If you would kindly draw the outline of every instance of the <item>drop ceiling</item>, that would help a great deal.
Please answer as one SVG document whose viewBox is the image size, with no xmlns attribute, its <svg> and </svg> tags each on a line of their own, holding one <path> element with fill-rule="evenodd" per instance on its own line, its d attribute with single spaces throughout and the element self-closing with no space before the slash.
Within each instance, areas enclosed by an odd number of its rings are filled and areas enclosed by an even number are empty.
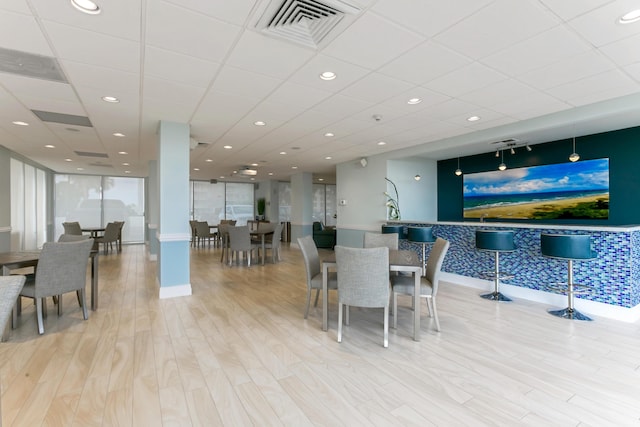
<svg viewBox="0 0 640 427">
<path fill-rule="evenodd" d="M 0 69 L 0 144 L 60 173 L 105 173 L 146 177 L 148 162 L 156 157 L 157 126 L 161 119 L 189 124 L 195 145 L 191 153 L 192 179 L 245 180 L 232 172 L 257 163 L 255 180 L 275 179 L 288 180 L 292 173 L 306 172 L 331 180 L 336 164 L 391 151 L 407 149 L 425 158 L 440 159 L 492 151 L 495 141 L 512 138 L 532 144 L 631 126 L 640 125 L 640 23 L 618 24 L 618 17 L 640 6 L 637 1 L 495 0 L 373 0 L 325 1 L 325 6 L 345 9 L 345 15 L 317 45 L 301 44 L 264 30 L 264 15 L 279 5 L 267 0 L 101 0 L 99 16 L 80 13 L 66 0 L 13 0 L 0 2 L 0 48 L 36 58 L 51 58 L 65 79 L 42 79 L 37 72 L 14 73 L 15 63 Z M 79 153 L 104 153 L 100 163 Z M 338 75 L 328 82 L 318 76 L 328 70 Z M 305 0 L 289 0 L 296 8 L 304 7 Z M 105 103 L 103 96 L 117 97 L 119 103 Z M 420 104 L 408 105 L 409 98 L 421 98 Z M 14 121 L 28 122 L 30 126 L 17 126 Z M 470 116 L 480 116 L 480 120 L 468 122 Z"/>
</svg>

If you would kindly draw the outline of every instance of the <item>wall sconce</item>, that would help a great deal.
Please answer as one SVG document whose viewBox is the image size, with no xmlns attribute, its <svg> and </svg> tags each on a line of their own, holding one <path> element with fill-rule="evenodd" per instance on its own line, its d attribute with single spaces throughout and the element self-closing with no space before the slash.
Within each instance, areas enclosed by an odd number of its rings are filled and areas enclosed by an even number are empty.
<svg viewBox="0 0 640 427">
<path fill-rule="evenodd" d="M 502 161 L 499 165 L 498 168 L 500 171 L 503 171 L 507 169 L 507 167 L 505 163 L 504 162 L 504 155 L 503 151 L 501 151 Z"/>
<path fill-rule="evenodd" d="M 456 176 L 458 176 L 462 175 L 463 172 L 462 171 L 460 168 L 460 159 L 458 156 L 457 163 L 457 168 L 454 173 L 455 173 Z"/>
<path fill-rule="evenodd" d="M 414 180 L 416 181 L 420 181 L 421 177 L 419 174 L 417 174 L 414 176 Z"/>
<path fill-rule="evenodd" d="M 580 159 L 580 155 L 576 152 L 575 143 L 575 137 L 573 137 L 573 150 L 569 157 L 569 159 L 571 162 L 575 162 L 579 160 Z"/>
</svg>

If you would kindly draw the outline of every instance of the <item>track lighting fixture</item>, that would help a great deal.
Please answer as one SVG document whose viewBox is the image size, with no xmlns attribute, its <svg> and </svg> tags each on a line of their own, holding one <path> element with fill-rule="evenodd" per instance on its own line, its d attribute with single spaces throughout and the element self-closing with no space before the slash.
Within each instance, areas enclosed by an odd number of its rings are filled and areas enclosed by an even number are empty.
<svg viewBox="0 0 640 427">
<path fill-rule="evenodd" d="M 530 144 L 526 144 L 525 147 L 528 152 L 531 152 L 532 150 L 532 148 L 528 145 Z"/>
</svg>

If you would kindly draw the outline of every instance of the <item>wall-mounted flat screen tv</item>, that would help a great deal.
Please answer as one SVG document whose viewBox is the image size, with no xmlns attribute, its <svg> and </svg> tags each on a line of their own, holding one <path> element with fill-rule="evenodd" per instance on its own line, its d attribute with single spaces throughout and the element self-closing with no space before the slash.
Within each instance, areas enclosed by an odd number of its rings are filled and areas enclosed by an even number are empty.
<svg viewBox="0 0 640 427">
<path fill-rule="evenodd" d="M 464 218 L 523 219 L 609 219 L 609 158 L 556 164 L 465 174 L 463 178 L 463 186 Z"/>
</svg>

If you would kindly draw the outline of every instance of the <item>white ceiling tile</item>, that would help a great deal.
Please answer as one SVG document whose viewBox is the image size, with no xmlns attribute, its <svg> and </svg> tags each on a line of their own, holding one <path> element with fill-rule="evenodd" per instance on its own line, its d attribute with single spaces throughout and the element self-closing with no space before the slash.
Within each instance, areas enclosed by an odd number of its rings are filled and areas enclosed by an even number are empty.
<svg viewBox="0 0 640 427">
<path fill-rule="evenodd" d="M 31 15 L 31 11 L 28 5 L 26 0 L 0 0 L 0 9 L 5 10 Z"/>
<path fill-rule="evenodd" d="M 172 81 L 178 83 L 188 84 L 193 86 L 208 87 L 220 66 L 219 63 L 204 60 L 194 57 L 151 46 L 145 47 L 144 64 L 144 72 L 145 76 L 150 76 Z"/>
<path fill-rule="evenodd" d="M 517 78 L 537 89 L 546 89 L 575 81 L 591 75 L 598 74 L 614 68 L 614 64 L 604 56 L 596 51 L 589 51 L 573 57 L 564 59 L 553 64 L 527 73 Z"/>
<path fill-rule="evenodd" d="M 247 19 L 249 13 L 256 4 L 256 0 L 235 0 L 231 1 L 227 0 L 165 0 L 166 2 L 217 18 L 224 21 L 237 25 L 243 25 Z"/>
<path fill-rule="evenodd" d="M 20 97 L 25 106 L 33 110 L 55 112 L 55 113 L 68 114 L 82 116 L 86 116 L 87 113 L 82 105 L 77 100 L 71 101 L 58 100 L 49 98 L 44 98 L 40 96 L 27 96 L 25 95 Z"/>
<path fill-rule="evenodd" d="M 77 10 L 72 6 L 70 1 L 58 2 L 47 0 L 30 0 L 35 7 L 38 15 L 43 21 L 51 21 L 92 31 L 136 41 L 140 40 L 141 11 L 142 7 L 141 0 L 136 0 L 101 2 L 101 13 L 94 15 L 85 14 Z"/>
<path fill-rule="evenodd" d="M 422 85 L 434 91 L 454 97 L 482 88 L 506 79 L 506 76 L 495 70 L 476 62 L 462 67 L 443 76 Z"/>
<path fill-rule="evenodd" d="M 377 13 L 410 29 L 426 36 L 431 37 L 444 30 L 492 2 L 494 0 L 459 0 L 451 2 L 443 2 L 439 0 L 379 0 L 371 9 Z"/>
<path fill-rule="evenodd" d="M 511 76 L 517 76 L 529 71 L 544 67 L 564 59 L 572 57 L 590 50 L 591 46 L 573 32 L 562 26 L 558 26 L 536 36 L 511 46 L 501 51 L 482 59 L 482 63 Z"/>
<path fill-rule="evenodd" d="M 602 47 L 600 50 L 602 52 L 614 61 L 618 65 L 622 66 L 634 63 L 640 61 L 640 32 L 639 34 L 607 45 Z"/>
<path fill-rule="evenodd" d="M 599 7 L 613 0 L 585 0 L 577 1 L 555 0 L 542 0 L 540 1 L 564 20 L 569 20 Z"/>
<path fill-rule="evenodd" d="M 300 112 L 297 106 L 287 103 L 280 103 L 270 100 L 259 104 L 249 112 L 243 120 L 248 124 L 250 128 L 260 128 L 262 133 L 269 132 L 279 125 L 292 119 L 300 114 Z M 266 122 L 267 126 L 256 126 L 253 124 L 257 121 L 262 121 Z"/>
<path fill-rule="evenodd" d="M 329 56 L 319 54 L 314 57 L 288 78 L 289 81 L 313 87 L 321 90 L 335 93 L 338 92 L 371 72 L 371 70 L 348 63 Z M 322 80 L 319 75 L 327 70 L 336 73 L 336 78 L 330 81 Z"/>
<path fill-rule="evenodd" d="M 260 102 L 260 98 L 247 97 L 231 94 L 227 94 L 222 92 L 210 91 L 202 101 L 194 115 L 191 123 L 205 125 L 208 123 L 213 123 L 215 129 L 222 128 L 233 125 L 250 111 Z"/>
<path fill-rule="evenodd" d="M 415 84 L 421 84 L 441 76 L 462 66 L 469 64 L 472 60 L 438 44 L 431 41 L 427 41 L 402 55 L 379 69 L 379 72 L 395 78 L 399 78 Z"/>
<path fill-rule="evenodd" d="M 379 73 L 372 73 L 361 79 L 341 92 L 342 95 L 358 99 L 369 102 L 377 103 L 385 100 L 400 92 L 404 92 L 414 86 L 401 80 L 385 76 Z"/>
<path fill-rule="evenodd" d="M 313 110 L 324 113 L 336 115 L 340 117 L 348 117 L 368 108 L 373 107 L 373 103 L 364 101 L 341 95 L 334 95 L 313 106 Z"/>
<path fill-rule="evenodd" d="M 534 92 L 527 95 L 525 103 L 522 99 L 514 99 L 493 105 L 492 109 L 512 117 L 523 120 L 547 114 L 547 112 L 557 112 L 571 108 L 570 105 L 542 92 Z"/>
<path fill-rule="evenodd" d="M 291 43 L 282 41 L 268 37 L 253 31 L 245 31 L 229 56 L 227 63 L 229 65 L 281 79 L 285 79 L 309 60 L 314 54 L 312 50 L 292 45 Z"/>
<path fill-rule="evenodd" d="M 617 0 L 576 18 L 568 23 L 582 36 L 597 47 L 600 47 L 612 42 L 635 35 L 640 34 L 640 26 L 636 24 L 630 24 L 624 25 L 617 22 L 620 17 L 626 13 L 639 8 L 638 0 Z"/>
<path fill-rule="evenodd" d="M 323 100 L 331 96 L 330 92 L 319 90 L 312 87 L 300 85 L 295 83 L 285 82 L 274 91 L 267 99 L 268 101 L 288 105 L 294 105 L 298 108 L 304 110 L 310 108 L 319 103 Z"/>
<path fill-rule="evenodd" d="M 214 62 L 221 62 L 234 44 L 241 31 L 240 27 L 167 3 L 157 0 L 153 0 L 147 7 L 146 43 L 159 48 L 170 50 Z"/>
<path fill-rule="evenodd" d="M 613 70 L 591 76 L 546 90 L 550 95 L 574 105 L 582 105 L 607 99 L 607 97 L 617 97 L 640 91 L 640 85 L 618 70 Z M 611 96 L 608 94 L 615 94 Z"/>
<path fill-rule="evenodd" d="M 32 16 L 0 10 L 0 46 L 5 48 L 47 56 L 52 56 L 53 54 L 50 47 L 42 33 L 36 19 Z"/>
<path fill-rule="evenodd" d="M 220 71 L 212 87 L 212 90 L 252 97 L 265 97 L 274 91 L 284 81 L 272 77 L 238 68 L 229 66 L 225 66 Z"/>
<path fill-rule="evenodd" d="M 140 93 L 140 76 L 136 73 L 123 71 L 109 68 L 70 61 L 61 61 L 61 65 L 68 76 L 75 86 L 82 86 L 96 89 L 100 89 L 104 96 L 109 95 L 124 99 L 130 97 L 131 92 L 135 94 Z"/>
<path fill-rule="evenodd" d="M 523 100 L 535 90 L 531 87 L 512 79 L 507 79 L 477 90 L 459 96 L 459 99 L 480 106 L 489 107 L 493 105 L 506 102 L 515 99 Z"/>
<path fill-rule="evenodd" d="M 637 63 L 633 64 L 632 64 L 624 68 L 624 69 L 630 76 L 636 80 L 636 82 L 640 83 L 640 62 Z"/>
<path fill-rule="evenodd" d="M 56 53 L 62 59 L 83 63 L 117 69 L 130 72 L 139 72 L 140 66 L 140 51 L 139 44 L 135 42 L 73 27 L 50 22 L 45 22 L 46 31 L 56 47 Z M 82 39 L 82 43 L 77 42 Z"/>
<path fill-rule="evenodd" d="M 400 94 L 386 100 L 381 103 L 382 106 L 394 109 L 407 114 L 434 106 L 442 103 L 448 100 L 448 96 L 430 90 L 423 87 L 416 86 Z M 413 98 L 418 98 L 422 100 L 419 104 L 408 104 L 408 100 Z"/>
<path fill-rule="evenodd" d="M 371 69 L 375 69 L 394 59 L 404 52 L 424 41 L 423 37 L 377 15 L 370 13 L 362 16 L 351 25 L 348 32 L 344 32 L 334 39 L 324 50 L 325 54 Z"/>
<path fill-rule="evenodd" d="M 531 37 L 559 24 L 560 20 L 537 2 L 530 0 L 525 1 L 497 0 L 473 15 L 463 20 L 435 37 L 434 40 L 467 56 L 478 59 L 504 49 L 513 44 Z"/>
<path fill-rule="evenodd" d="M 2 78 L 1 82 L 3 87 L 12 94 L 19 97 L 21 96 L 34 97 L 42 96 L 43 93 L 47 93 L 47 97 L 56 100 L 60 101 L 77 102 L 77 98 L 72 88 L 69 84 L 45 80 L 31 78 L 13 74 L 0 74 Z"/>
</svg>

